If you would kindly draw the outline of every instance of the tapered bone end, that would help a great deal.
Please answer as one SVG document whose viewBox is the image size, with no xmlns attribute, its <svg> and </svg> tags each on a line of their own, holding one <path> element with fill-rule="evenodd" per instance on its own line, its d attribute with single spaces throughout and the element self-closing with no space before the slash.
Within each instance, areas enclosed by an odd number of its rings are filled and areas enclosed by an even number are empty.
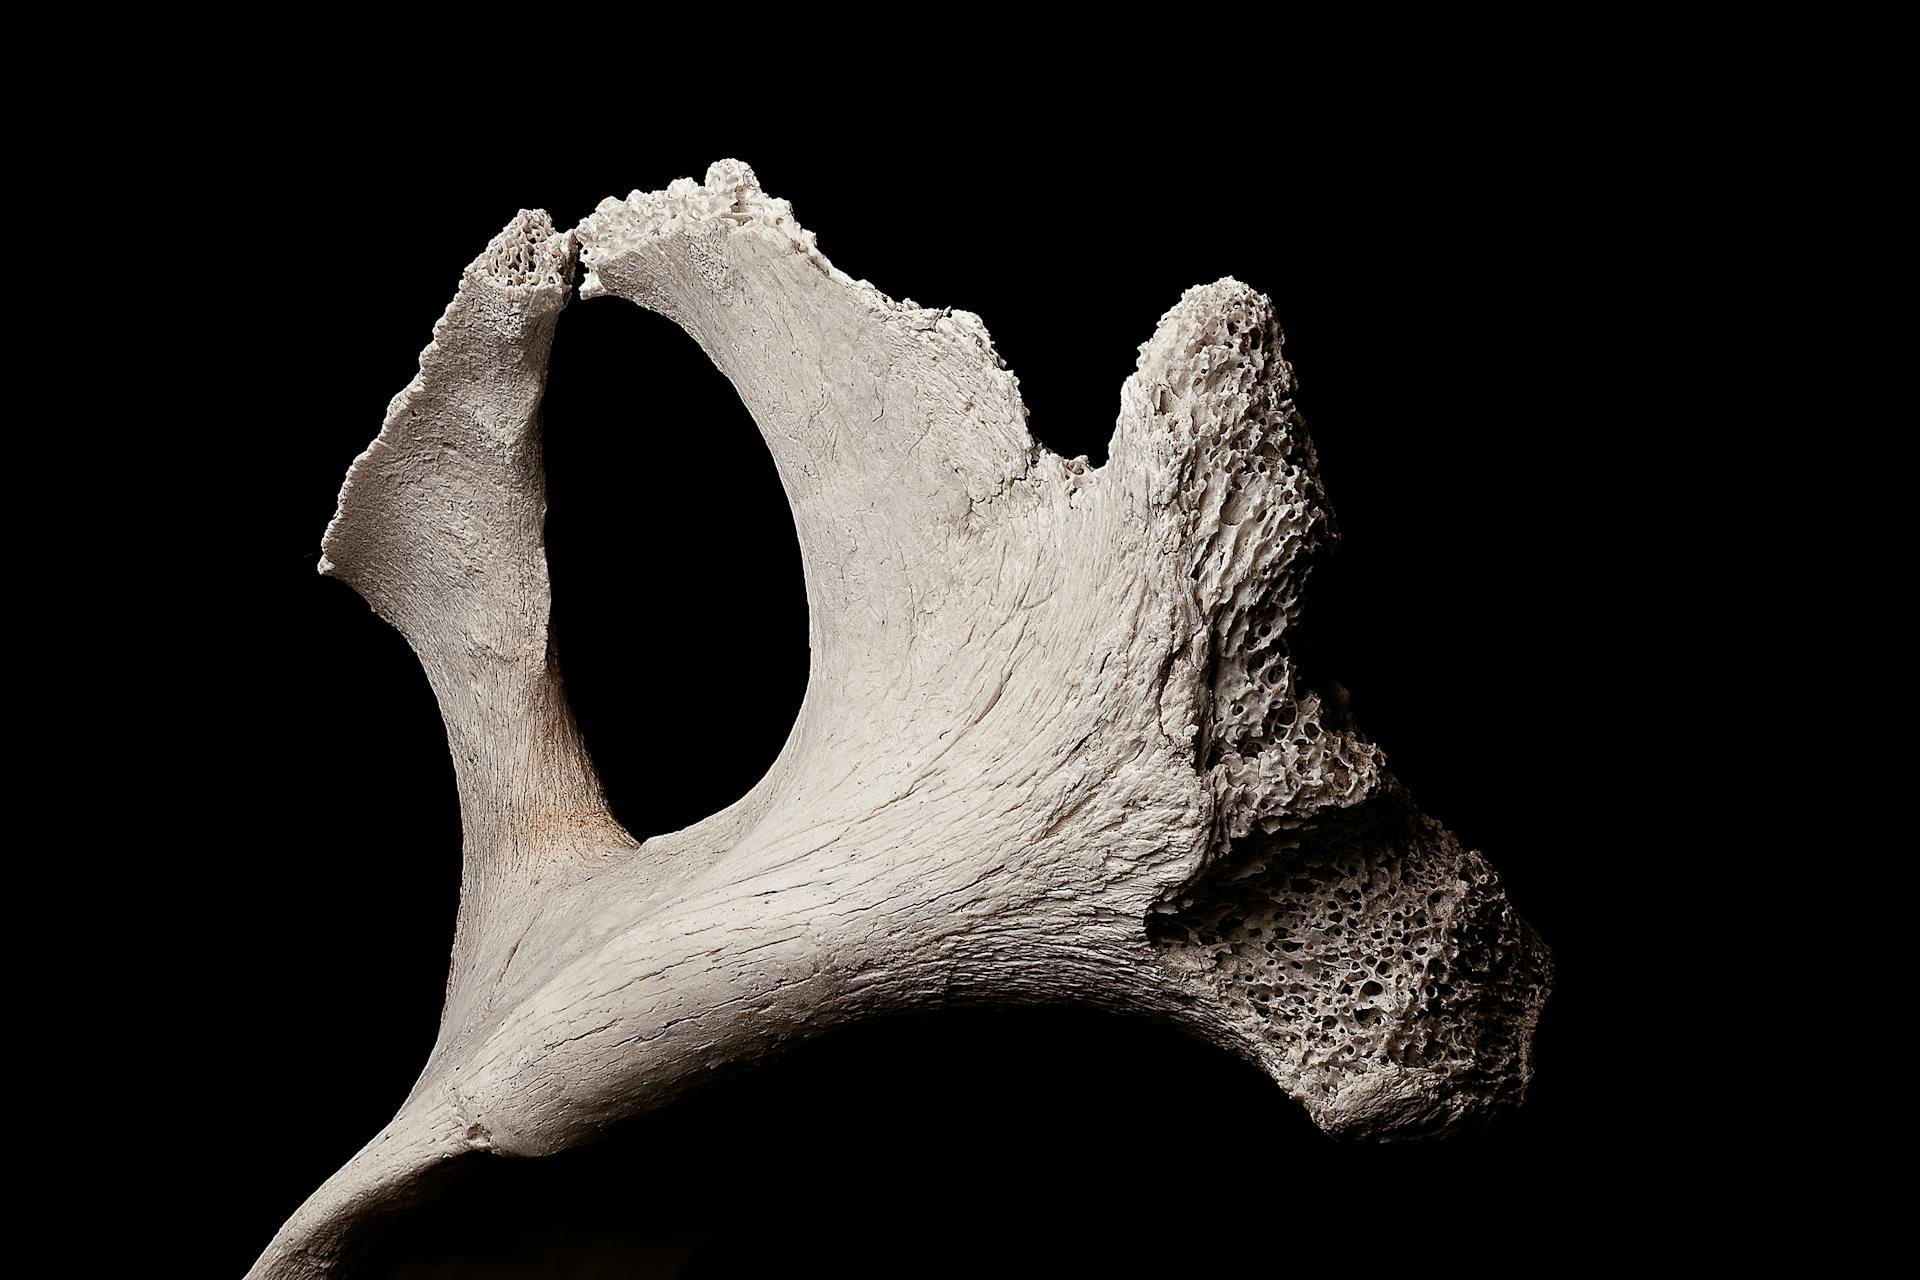
<svg viewBox="0 0 1920 1280">
<path fill-rule="evenodd" d="M 321 573 L 344 580 L 408 639 L 436 692 L 454 754 L 469 867 L 462 908 L 482 876 L 509 867 L 516 873 L 586 843 L 618 839 L 554 676 L 548 621 L 551 594 L 544 550 L 545 489 L 540 454 L 539 410 L 556 319 L 570 297 L 576 243 L 540 210 L 520 210 L 463 271 L 455 297 L 437 323 L 413 381 L 391 401 L 380 433 L 351 466 L 322 543 Z M 472 932 L 463 922 L 460 948 Z"/>
<path fill-rule="evenodd" d="M 248 1272 L 245 1280 L 320 1280 L 349 1273 L 351 1256 L 378 1230 L 383 1220 L 413 1204 L 422 1193 L 423 1184 L 437 1167 L 472 1148 L 462 1118 L 442 1103 L 430 1102 L 408 1107 L 310 1196 L 276 1234 Z"/>
<path fill-rule="evenodd" d="M 1282 353 L 1283 337 L 1268 297 L 1229 276 L 1207 285 L 1191 287 L 1159 320 L 1152 336 L 1139 346 L 1135 371 L 1123 385 L 1121 411 L 1110 449 L 1112 457 L 1141 478 L 1155 507 L 1179 503 L 1183 492 L 1215 473 L 1228 477 L 1239 454 L 1259 446 L 1264 433 L 1250 430 L 1268 409 L 1290 408 L 1295 386 L 1292 370 Z"/>
<path fill-rule="evenodd" d="M 455 297 L 436 324 L 413 381 L 391 400 L 379 434 L 349 467 L 334 516 L 323 535 L 318 572 L 347 581 L 385 615 L 402 604 L 398 578 L 417 579 L 420 559 L 459 537 L 459 530 L 440 529 L 412 508 L 444 468 L 427 460 L 447 447 L 494 472 L 509 471 L 538 477 L 524 447 L 544 385 L 544 372 L 555 320 L 568 301 L 577 254 L 573 233 L 556 231 L 545 210 L 520 210 L 463 271 Z M 466 412 L 468 403 L 487 403 L 490 412 L 477 416 Z M 459 505 L 473 506 L 470 492 Z"/>
</svg>

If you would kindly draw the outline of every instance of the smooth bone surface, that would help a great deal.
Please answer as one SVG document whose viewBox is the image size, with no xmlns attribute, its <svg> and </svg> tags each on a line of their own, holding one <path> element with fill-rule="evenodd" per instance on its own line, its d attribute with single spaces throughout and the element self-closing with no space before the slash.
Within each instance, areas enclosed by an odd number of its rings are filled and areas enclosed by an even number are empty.
<svg viewBox="0 0 1920 1280">
<path fill-rule="evenodd" d="M 418 653 L 444 717 L 459 786 L 465 866 L 447 1000 L 431 1059 L 397 1116 L 282 1227 L 250 1274 L 281 1279 L 335 1274 L 362 1224 L 407 1202 L 436 1163 L 475 1150 L 530 1157 L 559 1151 L 815 1032 L 861 1018 L 953 1004 L 1090 1006 L 1169 1021 L 1260 1066 L 1328 1132 L 1384 1139 L 1444 1133 L 1521 1099 L 1551 960 L 1484 860 L 1419 811 L 1348 717 L 1338 688 L 1311 689 L 1287 650 L 1312 562 L 1335 536 L 1268 298 L 1230 278 L 1188 290 L 1139 350 L 1104 467 L 1056 456 L 1031 439 L 1017 385 L 974 314 L 896 301 L 837 269 L 745 164 L 721 160 L 704 178 L 604 203 L 571 233 L 523 211 L 475 259 L 377 438 L 350 470 L 319 567 L 353 586 Z M 582 297 L 621 296 L 678 322 L 734 384 L 773 453 L 801 542 L 813 645 L 799 719 L 771 770 L 736 804 L 687 829 L 636 842 L 613 819 L 562 693 L 549 637 L 539 413 L 549 345 L 577 273 Z"/>
</svg>

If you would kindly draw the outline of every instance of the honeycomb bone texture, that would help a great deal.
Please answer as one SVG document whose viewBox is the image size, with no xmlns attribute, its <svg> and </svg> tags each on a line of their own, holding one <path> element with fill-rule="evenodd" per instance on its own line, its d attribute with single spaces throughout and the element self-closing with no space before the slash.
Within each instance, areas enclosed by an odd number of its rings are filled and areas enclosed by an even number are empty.
<svg viewBox="0 0 1920 1280">
<path fill-rule="evenodd" d="M 1334 541 L 1333 521 L 1320 486 L 1313 448 L 1293 399 L 1294 381 L 1269 300 L 1230 279 L 1188 291 L 1165 323 L 1154 356 L 1164 434 L 1179 461 L 1168 470 L 1186 520 L 1185 561 L 1207 624 L 1212 662 L 1208 730 L 1199 744 L 1201 763 L 1217 779 L 1232 838 L 1300 819 L 1324 807 L 1355 804 L 1373 794 L 1382 779 L 1382 754 L 1350 727 L 1342 708 L 1302 685 L 1288 649 L 1314 556 Z"/>
<path fill-rule="evenodd" d="M 565 236 L 557 235 L 549 217 L 544 211 L 523 211 L 489 243 L 474 269 L 509 291 L 529 289 L 538 286 L 563 286 L 570 282 L 572 267 L 571 244 Z"/>
<path fill-rule="evenodd" d="M 1208 987 L 1234 1019 L 1248 1027 L 1255 1054 L 1329 1132 L 1409 1137 L 1445 1132 L 1518 1101 L 1531 1074 L 1531 1033 L 1551 973 L 1547 951 L 1507 902 L 1492 868 L 1433 820 L 1420 815 L 1397 784 L 1361 810 L 1287 834 L 1258 836 L 1236 844 L 1232 863 L 1205 877 L 1154 918 L 1149 929 L 1169 965 Z"/>
<path fill-rule="evenodd" d="M 376 438 L 350 469 L 320 562 L 406 636 L 440 704 L 460 796 L 464 867 L 446 1003 L 432 1056 L 393 1119 L 282 1226 L 251 1274 L 272 1280 L 339 1275 L 367 1233 L 405 1207 L 444 1160 L 557 1153 L 817 1031 L 892 1012 L 953 1006 L 1073 1004 L 1161 1019 L 1260 1065 L 1330 1133 L 1391 1139 L 1454 1132 L 1522 1099 L 1550 961 L 1485 862 L 1420 813 L 1347 714 L 1344 693 L 1300 670 L 1293 651 L 1311 567 L 1335 533 L 1269 300 L 1233 278 L 1186 290 L 1139 349 L 1103 468 L 1053 454 L 1031 438 L 1016 380 L 975 314 L 896 299 L 840 270 L 744 163 L 725 159 L 695 180 L 607 201 L 571 232 L 522 209 L 470 265 Z M 790 500 L 808 585 L 811 653 L 807 696 L 781 756 L 738 802 L 690 827 L 638 841 L 614 821 L 558 680 L 548 619 L 540 408 L 548 353 L 578 265 L 581 297 L 628 300 L 678 323 L 726 375 L 759 426 Z"/>
</svg>

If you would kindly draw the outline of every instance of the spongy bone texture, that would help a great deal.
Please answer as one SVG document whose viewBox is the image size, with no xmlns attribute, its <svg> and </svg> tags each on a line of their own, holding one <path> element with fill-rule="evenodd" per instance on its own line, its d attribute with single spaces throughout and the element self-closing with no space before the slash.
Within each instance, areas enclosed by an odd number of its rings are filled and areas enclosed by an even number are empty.
<svg viewBox="0 0 1920 1280">
<path fill-rule="evenodd" d="M 744 163 L 722 160 L 705 177 L 607 202 L 571 233 L 523 210 L 472 264 L 378 437 L 350 471 L 321 561 L 407 636 L 440 703 L 461 796 L 465 866 L 446 1008 L 431 1059 L 395 1118 L 283 1226 L 253 1273 L 278 1280 L 334 1274 L 365 1230 L 416 1194 L 428 1169 L 455 1156 L 551 1154 L 827 1027 L 890 1012 L 958 1004 L 1074 1004 L 1161 1018 L 1260 1065 L 1329 1132 L 1387 1138 L 1447 1133 L 1521 1099 L 1550 961 L 1483 859 L 1419 812 L 1348 716 L 1344 694 L 1300 669 L 1293 649 L 1310 567 L 1335 534 L 1270 302 L 1232 278 L 1187 290 L 1138 350 L 1104 468 L 1054 455 L 1031 439 L 1016 381 L 976 315 L 894 299 L 841 271 Z M 538 401 L 578 251 L 584 297 L 622 297 L 674 319 L 726 374 L 759 425 L 789 495 L 806 574 L 813 645 L 807 699 L 779 759 L 740 801 L 693 827 L 636 842 L 613 819 L 560 688 L 549 634 Z"/>
<path fill-rule="evenodd" d="M 1236 846 L 1232 873 L 1208 877 L 1148 926 L 1170 966 L 1206 985 L 1236 1020 L 1251 1028 L 1257 1053 L 1329 1132 L 1446 1132 L 1480 1108 L 1517 1103 L 1531 1074 L 1529 1035 L 1545 993 L 1542 951 L 1536 938 L 1507 902 L 1492 868 L 1433 820 L 1419 814 L 1395 784 L 1357 818 L 1315 824 L 1308 835 L 1260 836 Z"/>
<path fill-rule="evenodd" d="M 1186 574 L 1205 613 L 1212 660 L 1208 730 L 1199 746 L 1203 764 L 1218 778 L 1232 838 L 1303 818 L 1324 807 L 1352 805 L 1372 794 L 1381 780 L 1382 754 L 1348 725 L 1343 711 L 1302 684 L 1287 647 L 1315 554 L 1334 540 L 1333 521 L 1321 489 L 1312 444 L 1295 403 L 1293 371 L 1281 354 L 1282 336 L 1268 300 L 1230 279 L 1188 291 L 1144 350 L 1142 372 L 1161 388 L 1159 440 L 1175 464 L 1167 468 L 1183 517 Z"/>
</svg>

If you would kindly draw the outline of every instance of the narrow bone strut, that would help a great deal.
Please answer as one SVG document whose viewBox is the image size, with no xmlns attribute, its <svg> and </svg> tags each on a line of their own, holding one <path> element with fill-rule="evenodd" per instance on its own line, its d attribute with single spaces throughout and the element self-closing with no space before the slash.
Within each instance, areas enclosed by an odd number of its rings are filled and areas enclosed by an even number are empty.
<svg viewBox="0 0 1920 1280">
<path fill-rule="evenodd" d="M 1032 441 L 1017 386 L 976 315 L 896 301 L 836 269 L 744 164 L 721 160 L 705 178 L 604 203 L 572 233 L 523 210 L 474 261 L 377 438 L 350 470 L 319 566 L 357 589 L 419 654 L 445 719 L 460 792 L 465 866 L 446 1011 L 427 1067 L 394 1120 L 297 1211 L 250 1273 L 279 1280 L 334 1274 L 365 1222 L 410 1200 L 424 1171 L 465 1151 L 548 1155 L 667 1102 L 709 1076 L 835 1024 L 933 1005 L 1084 1005 L 1165 1019 L 1260 1066 L 1328 1132 L 1386 1139 L 1444 1133 L 1522 1098 L 1551 960 L 1484 860 L 1420 813 L 1330 690 L 1312 689 L 1288 652 L 1311 562 L 1335 537 L 1269 300 L 1231 278 L 1188 290 L 1140 348 L 1104 468 L 1058 457 Z M 550 642 L 538 417 L 548 350 L 579 265 L 582 297 L 621 296 L 680 323 L 735 385 L 774 455 L 801 542 L 812 629 L 812 671 L 799 719 L 775 765 L 741 801 L 689 828 L 636 843 L 613 821 L 557 680 Z"/>
</svg>

